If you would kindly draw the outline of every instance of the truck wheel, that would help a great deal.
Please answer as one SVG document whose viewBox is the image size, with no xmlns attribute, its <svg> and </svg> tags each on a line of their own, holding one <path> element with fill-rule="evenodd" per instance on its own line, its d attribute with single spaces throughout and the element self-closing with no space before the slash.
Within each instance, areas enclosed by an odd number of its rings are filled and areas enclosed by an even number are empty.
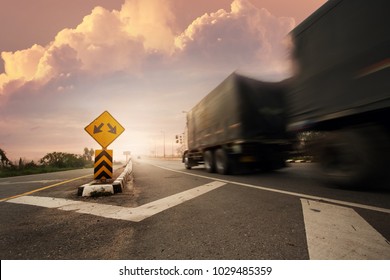
<svg viewBox="0 0 390 280">
<path fill-rule="evenodd" d="M 215 163 L 214 156 L 212 152 L 213 151 L 207 150 L 209 151 L 205 151 L 203 156 L 204 160 L 204 164 L 207 171 L 207 172 L 212 173 L 216 172 L 215 171 Z"/>
<path fill-rule="evenodd" d="M 190 170 L 192 167 L 190 164 L 190 160 L 189 159 L 188 154 L 187 152 L 184 156 L 184 164 L 186 169 Z"/>
<path fill-rule="evenodd" d="M 217 150 L 215 154 L 215 161 L 216 169 L 217 173 L 224 175 L 230 174 L 230 168 L 228 155 L 224 149 L 221 148 Z"/>
<path fill-rule="evenodd" d="M 323 175 L 328 182 L 344 187 L 369 187 L 382 177 L 386 173 L 384 169 L 386 165 L 384 161 L 385 155 L 388 150 L 388 139 L 386 133 L 376 126 L 367 126 L 331 132 L 325 137 L 323 146 L 320 151 L 320 163 Z"/>
</svg>

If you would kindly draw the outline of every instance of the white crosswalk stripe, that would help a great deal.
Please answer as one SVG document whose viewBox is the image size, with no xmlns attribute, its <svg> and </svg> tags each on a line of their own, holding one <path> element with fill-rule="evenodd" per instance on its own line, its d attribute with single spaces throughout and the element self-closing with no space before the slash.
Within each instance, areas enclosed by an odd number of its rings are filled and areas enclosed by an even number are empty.
<svg viewBox="0 0 390 280">
<path fill-rule="evenodd" d="M 104 204 L 85 202 L 59 198 L 32 196 L 24 196 L 8 200 L 7 202 L 12 203 L 23 204 L 51 208 L 55 208 L 66 211 L 74 211 L 78 213 L 89 214 L 109 218 L 139 222 L 145 219 L 172 207 L 176 206 L 184 202 L 197 197 L 208 192 L 223 186 L 226 183 L 215 181 L 191 189 L 152 202 L 135 208 L 124 207 Z"/>
<path fill-rule="evenodd" d="M 330 260 L 349 259 L 390 259 L 390 243 L 365 220 L 352 209 L 346 207 L 305 199 L 301 199 L 304 220 L 309 253 L 310 259 Z"/>
</svg>

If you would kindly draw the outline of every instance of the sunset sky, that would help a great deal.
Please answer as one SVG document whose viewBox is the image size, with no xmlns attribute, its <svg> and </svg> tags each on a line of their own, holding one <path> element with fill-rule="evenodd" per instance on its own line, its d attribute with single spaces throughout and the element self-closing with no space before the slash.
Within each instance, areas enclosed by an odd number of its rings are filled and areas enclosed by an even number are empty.
<svg viewBox="0 0 390 280">
<path fill-rule="evenodd" d="M 36 160 L 53 151 L 82 154 L 84 147 L 99 149 L 99 145 L 84 131 L 84 127 L 107 109 L 127 130 L 108 147 L 114 150 L 114 160 L 123 158 L 123 151 L 129 150 L 136 154 L 147 154 L 156 147 L 161 156 L 164 134 L 167 156 L 178 146 L 174 143 L 174 136 L 183 132 L 185 125 L 185 113 L 232 72 L 237 71 L 264 80 L 280 80 L 292 74 L 288 57 L 289 41 L 286 35 L 298 24 L 323 4 L 326 0 L 201 0 L 195 1 L 169 0 L 0 0 L 0 146 L 11 160 L 17 160 L 21 157 L 27 160 Z"/>
</svg>

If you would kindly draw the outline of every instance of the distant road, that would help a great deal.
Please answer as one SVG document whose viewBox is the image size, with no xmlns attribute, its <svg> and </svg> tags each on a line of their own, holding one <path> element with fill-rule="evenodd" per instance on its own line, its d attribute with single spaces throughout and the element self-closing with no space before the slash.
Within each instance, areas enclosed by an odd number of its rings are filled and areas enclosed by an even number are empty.
<svg viewBox="0 0 390 280">
<path fill-rule="evenodd" d="M 91 180 L 92 176 L 65 182 L 88 174 L 89 170 L 70 171 L 0 180 L 0 195 L 4 198 L 63 182 L 59 185 L 0 202 L 0 259 L 9 259 L 294 259 L 390 259 L 390 189 L 381 187 L 365 190 L 347 190 L 325 185 L 318 181 L 313 164 L 293 164 L 288 168 L 277 172 L 265 174 L 260 173 L 234 176 L 225 176 L 207 173 L 202 167 L 186 170 L 180 161 L 171 161 L 143 159 L 133 162 L 134 181 L 125 192 L 108 197 L 91 198 L 77 197 L 77 186 Z"/>
</svg>

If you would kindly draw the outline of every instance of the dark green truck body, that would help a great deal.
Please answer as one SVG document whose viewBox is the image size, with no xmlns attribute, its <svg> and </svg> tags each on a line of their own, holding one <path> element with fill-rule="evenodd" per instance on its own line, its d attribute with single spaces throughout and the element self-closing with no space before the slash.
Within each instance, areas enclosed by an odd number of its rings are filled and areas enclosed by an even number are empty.
<svg viewBox="0 0 390 280">
<path fill-rule="evenodd" d="M 188 149 L 183 156 L 183 161 L 188 169 L 203 162 L 209 172 L 216 171 L 225 175 L 239 164 L 246 161 L 261 162 L 261 166 L 272 170 L 282 166 L 283 152 L 292 138 L 300 132 L 310 132 L 317 131 L 320 136 L 312 146 L 314 158 L 318 160 L 322 176 L 329 182 L 343 186 L 368 186 L 386 181 L 390 170 L 387 163 L 390 153 L 390 0 L 329 0 L 291 32 L 294 48 L 292 55 L 296 70 L 292 77 L 279 83 L 267 83 L 232 74 L 189 112 L 187 117 L 188 139 Z"/>
<path fill-rule="evenodd" d="M 212 91 L 203 99 L 187 114 L 188 146 L 190 150 L 202 149 L 225 144 L 234 141 L 245 141 L 254 140 L 268 142 L 285 138 L 286 128 L 285 99 L 284 101 L 285 88 L 279 83 L 268 83 L 259 81 L 233 73 Z"/>
<path fill-rule="evenodd" d="M 381 117 L 389 117 L 390 99 L 390 18 L 389 14 L 390 4 L 389 0 L 333 0 L 326 3 L 291 32 L 294 43 L 294 50 L 293 55 L 296 65 L 296 72 L 292 80 L 292 86 L 287 98 L 289 111 L 289 130 L 298 130 L 316 127 L 328 129 L 342 126 L 340 120 L 351 123 L 361 122 L 353 118 L 365 113 L 381 112 Z M 386 110 L 386 114 L 382 113 Z"/>
<path fill-rule="evenodd" d="M 187 113 L 187 127 L 188 149 L 186 155 L 190 161 L 189 167 L 204 163 L 204 154 L 208 153 L 211 158 L 211 170 L 213 172 L 215 160 L 214 155 L 218 149 L 222 150 L 229 161 L 229 171 L 233 173 L 240 163 L 251 164 L 259 164 L 265 168 L 274 169 L 284 166 L 281 151 L 286 149 L 286 123 L 285 98 L 286 86 L 283 82 L 277 83 L 263 82 L 234 73 L 228 77 Z"/>
<path fill-rule="evenodd" d="M 357 186 L 366 187 L 381 185 L 388 185 L 389 175 L 388 160 L 390 153 L 390 0 L 330 0 L 298 26 L 291 33 L 294 44 L 293 56 L 296 72 L 291 79 L 291 84 L 286 97 L 288 112 L 288 130 L 292 133 L 318 131 L 321 136 L 311 145 L 313 154 L 320 164 L 322 177 L 327 181 L 344 187 Z"/>
</svg>

